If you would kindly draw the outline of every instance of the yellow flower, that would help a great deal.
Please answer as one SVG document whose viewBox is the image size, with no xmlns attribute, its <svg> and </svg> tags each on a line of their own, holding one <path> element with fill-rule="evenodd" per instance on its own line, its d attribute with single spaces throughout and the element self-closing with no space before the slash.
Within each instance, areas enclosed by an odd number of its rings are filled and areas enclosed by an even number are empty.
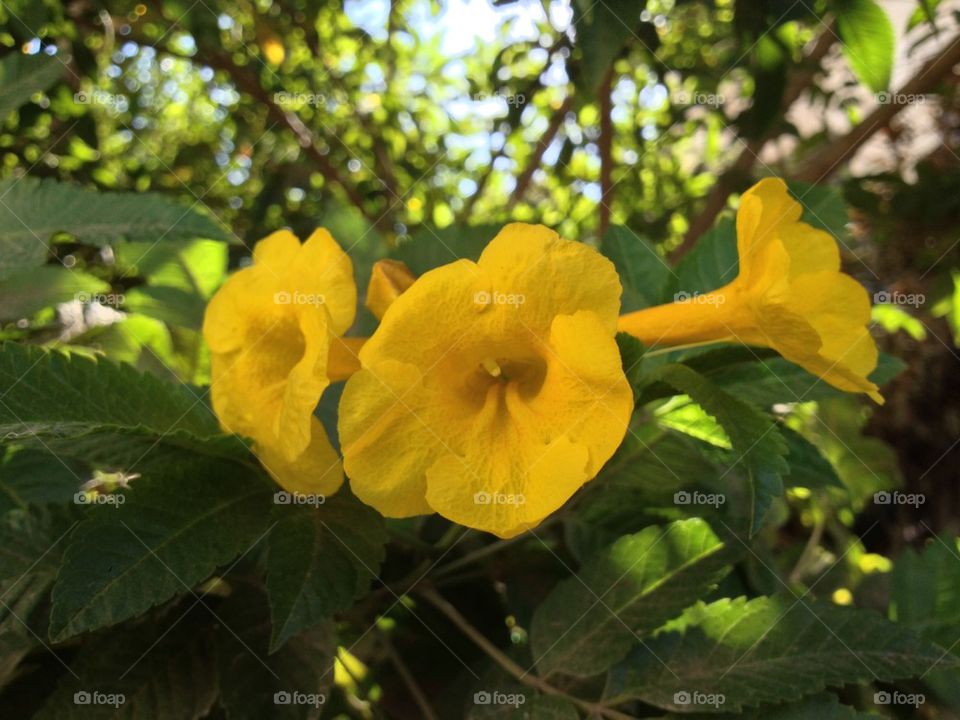
<svg viewBox="0 0 960 720">
<path fill-rule="evenodd" d="M 354 321 L 356 294 L 351 261 L 325 229 L 317 229 L 303 245 L 290 231 L 277 231 L 255 245 L 252 265 L 233 274 L 212 298 L 205 314 L 203 333 L 212 353 L 211 390 L 213 408 L 225 430 L 253 438 L 256 454 L 280 485 L 293 492 L 330 494 L 340 486 L 343 476 L 339 460 L 313 410 L 330 382 L 345 378 L 358 367 L 351 341 L 339 338 Z"/>
<path fill-rule="evenodd" d="M 359 353 L 363 368 L 348 381 L 340 404 L 339 428 L 346 472 L 356 495 L 388 517 L 403 517 L 436 512 L 458 523 L 508 538 L 536 525 L 597 473 L 624 437 L 633 404 L 632 392 L 623 373 L 615 335 L 621 289 L 613 264 L 585 245 L 561 239 L 546 227 L 512 223 L 503 229 L 475 262 L 461 260 L 426 273 L 389 306 L 378 329 Z"/>
<path fill-rule="evenodd" d="M 373 265 L 367 291 L 365 305 L 377 319 L 381 319 L 390 305 L 404 292 L 412 285 L 416 278 L 404 263 L 396 260 L 386 259 L 378 261 Z"/>
<path fill-rule="evenodd" d="M 840 272 L 840 257 L 835 239 L 827 233 L 800 221 L 802 206 L 791 198 L 782 179 L 764 179 L 742 195 L 736 221 L 739 268 L 738 278 L 714 292 L 628 314 L 620 318 L 619 329 L 637 337 L 649 345 L 682 345 L 709 342 L 736 342 L 773 348 L 782 356 L 843 391 L 866 393 L 879 404 L 883 402 L 876 385 L 867 379 L 877 364 L 877 349 L 867 327 L 870 320 L 870 302 L 866 290 L 851 277 Z"/>
</svg>

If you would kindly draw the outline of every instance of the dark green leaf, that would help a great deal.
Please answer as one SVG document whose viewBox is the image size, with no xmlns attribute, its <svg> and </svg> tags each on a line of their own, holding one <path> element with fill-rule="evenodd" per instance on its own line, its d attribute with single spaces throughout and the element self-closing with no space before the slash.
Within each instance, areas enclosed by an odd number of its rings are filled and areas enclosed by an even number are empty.
<svg viewBox="0 0 960 720">
<path fill-rule="evenodd" d="M 384 557 L 385 527 L 381 516 L 344 489 L 317 508 L 309 506 L 280 506 L 276 515 L 277 524 L 270 533 L 269 542 L 267 589 L 270 599 L 272 623 L 271 652 L 275 651 L 293 635 L 332 617 L 334 613 L 348 608 L 354 599 L 364 593 L 375 576 Z"/>
<path fill-rule="evenodd" d="M 613 225 L 601 240 L 600 251 L 613 262 L 619 274 L 623 287 L 622 312 L 628 312 L 659 304 L 668 301 L 667 292 L 673 273 L 666 261 L 649 242 L 626 227 Z"/>
<path fill-rule="evenodd" d="M 681 261 L 676 268 L 677 280 L 676 290 L 692 293 L 703 293 L 712 291 L 730 282 L 736 277 L 739 270 L 735 227 L 732 221 L 724 218 L 700 238 L 694 247 Z"/>
<path fill-rule="evenodd" d="M 66 70 L 62 59 L 44 54 L 26 55 L 14 52 L 0 60 L 0 121 L 5 120 L 8 114 L 26 102 L 36 93 L 48 89 Z"/>
<path fill-rule="evenodd" d="M 558 673 L 580 676 L 599 674 L 626 655 L 637 640 L 700 598 L 729 572 L 729 556 L 724 545 L 703 520 L 697 518 L 676 522 L 664 527 L 650 527 L 636 534 L 623 537 L 598 556 L 588 561 L 579 574 L 560 583 L 537 609 L 531 626 L 531 647 L 538 669 L 543 676 Z"/>
<path fill-rule="evenodd" d="M 621 702 L 634 698 L 664 708 L 675 710 L 725 710 L 733 713 L 743 707 L 794 699 L 834 686 L 877 680 L 885 681 L 923 674 L 943 655 L 943 651 L 903 628 L 870 611 L 847 608 L 790 597 L 761 597 L 753 599 L 723 599 L 708 605 L 698 604 L 632 653 L 627 659 L 611 670 L 604 696 L 611 702 Z M 700 698 L 705 702 L 704 695 L 724 698 L 719 707 L 693 707 L 682 700 Z"/>
<path fill-rule="evenodd" d="M 70 536 L 68 549 L 54 588 L 50 638 L 60 640 L 134 617 L 207 579 L 217 568 L 250 551 L 265 535 L 273 486 L 262 476 L 235 464 L 199 459 L 167 466 L 166 471 L 137 479 L 119 495 L 125 501 L 88 508 L 89 515 Z"/>
<path fill-rule="evenodd" d="M 97 294 L 105 294 L 109 292 L 109 284 L 89 274 L 61 266 L 49 265 L 36 268 L 28 273 L 21 273 L 0 281 L 0 320 L 13 320 L 30 317 L 44 308 L 75 299 L 85 300 Z"/>
</svg>

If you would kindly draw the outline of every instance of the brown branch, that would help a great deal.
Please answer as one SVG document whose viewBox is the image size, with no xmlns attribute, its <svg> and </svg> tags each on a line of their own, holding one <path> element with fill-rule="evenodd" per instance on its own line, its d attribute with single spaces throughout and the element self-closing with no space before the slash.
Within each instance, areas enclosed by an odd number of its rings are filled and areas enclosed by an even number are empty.
<svg viewBox="0 0 960 720">
<path fill-rule="evenodd" d="M 534 173 L 540 165 L 543 156 L 546 150 L 552 142 L 573 102 L 573 96 L 569 95 L 554 113 L 547 128 L 535 147 L 533 152 L 526 166 L 518 178 L 516 185 L 509 199 L 509 204 L 515 204 L 523 198 Z"/>
<path fill-rule="evenodd" d="M 880 130 L 887 128 L 899 112 L 917 97 L 932 92 L 960 61 L 960 35 L 958 35 L 938 54 L 926 62 L 911 79 L 906 82 L 898 91 L 889 95 L 890 102 L 878 106 L 871 114 L 844 136 L 837 138 L 808 157 L 795 174 L 795 178 L 809 182 L 819 183 L 828 178 L 871 137 Z"/>
<path fill-rule="evenodd" d="M 387 656 L 393 665 L 421 713 L 424 720 L 439 720 L 423 691 L 420 687 L 412 673 L 394 647 L 387 633 L 380 633 Z"/>
<path fill-rule="evenodd" d="M 422 586 L 417 593 L 435 607 L 484 652 L 514 678 L 544 694 L 561 698 L 577 706 L 589 714 L 616 720 L 636 720 L 631 716 L 620 712 L 600 703 L 592 702 L 566 694 L 540 678 L 525 671 L 493 644 L 464 618 L 454 606 L 436 592 L 432 587 Z"/>
<path fill-rule="evenodd" d="M 730 194 L 742 187 L 770 135 L 769 131 L 758 138 L 750 139 L 743 143 L 743 147 L 736 159 L 719 177 L 707 197 L 701 210 L 691 221 L 682 243 L 671 254 L 671 260 L 675 262 L 692 248 L 698 238 L 712 226 L 716 218 L 723 210 Z M 802 69 L 792 74 L 781 99 L 780 112 L 784 115 L 812 83 L 823 59 L 838 39 L 831 25 L 819 36 L 801 63 Z"/>
<path fill-rule="evenodd" d="M 603 79 L 598 91 L 598 100 L 600 115 L 600 133 L 598 141 L 598 147 L 601 164 L 600 173 L 601 195 L 599 206 L 599 223 L 598 228 L 599 238 L 603 238 L 609 227 L 610 221 L 613 185 L 612 180 L 612 170 L 613 166 L 612 153 L 613 132 L 612 119 L 612 97 L 613 67 L 612 64 Z"/>
</svg>

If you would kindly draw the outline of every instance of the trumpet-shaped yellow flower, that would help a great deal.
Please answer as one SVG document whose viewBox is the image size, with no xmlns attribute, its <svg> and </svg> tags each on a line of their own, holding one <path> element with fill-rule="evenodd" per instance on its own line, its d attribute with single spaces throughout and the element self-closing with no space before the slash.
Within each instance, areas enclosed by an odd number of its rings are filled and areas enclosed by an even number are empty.
<svg viewBox="0 0 960 720">
<path fill-rule="evenodd" d="M 426 273 L 389 306 L 379 327 L 360 352 L 362 369 L 348 380 L 341 402 L 339 428 L 346 471 L 356 496 L 388 516 L 401 517 L 436 512 L 460 524 L 510 537 L 537 525 L 598 472 L 625 435 L 633 401 L 615 340 L 621 286 L 613 265 L 590 247 L 561 239 L 546 227 L 515 224 L 505 227 L 487 247 L 477 263 L 461 260 Z"/>
<path fill-rule="evenodd" d="M 203 333 L 212 353 L 211 393 L 214 410 L 224 429 L 252 438 L 256 454 L 280 485 L 293 492 L 332 494 L 343 481 L 342 468 L 322 426 L 313 413 L 321 395 L 331 381 L 344 378 L 359 366 L 349 342 L 340 337 L 354 321 L 356 294 L 351 261 L 325 229 L 317 229 L 303 245 L 290 231 L 277 231 L 255 245 L 252 265 L 233 274 L 211 299 L 204 318 Z"/>
<path fill-rule="evenodd" d="M 801 221 L 802 206 L 789 196 L 785 182 L 778 179 L 764 179 L 742 195 L 736 223 L 740 274 L 730 283 L 714 292 L 627 314 L 620 319 L 619 328 L 650 345 L 680 345 L 710 342 L 736 342 L 773 348 L 787 359 L 843 391 L 866 393 L 878 403 L 883 402 L 876 385 L 867 379 L 877 364 L 877 348 L 868 330 L 870 303 L 866 290 L 851 277 L 840 272 L 840 256 L 834 237 Z"/>
<path fill-rule="evenodd" d="M 373 265 L 367 291 L 366 306 L 377 319 L 381 319 L 390 305 L 404 292 L 412 285 L 416 278 L 404 263 L 396 260 L 386 259 L 378 261 Z"/>
</svg>

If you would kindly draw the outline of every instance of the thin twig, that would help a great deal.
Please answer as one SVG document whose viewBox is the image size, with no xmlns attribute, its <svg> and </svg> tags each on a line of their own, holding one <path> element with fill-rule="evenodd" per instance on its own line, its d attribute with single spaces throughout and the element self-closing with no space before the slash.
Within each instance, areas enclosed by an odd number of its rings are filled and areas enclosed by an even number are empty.
<svg viewBox="0 0 960 720">
<path fill-rule="evenodd" d="M 495 646 L 465 619 L 454 606 L 441 596 L 431 587 L 424 585 L 418 590 L 418 594 L 433 605 L 484 652 L 502 668 L 516 679 L 546 695 L 551 695 L 565 700 L 575 705 L 588 713 L 614 720 L 636 720 L 633 716 L 627 715 L 602 704 L 581 699 L 567 694 L 538 677 L 525 671 Z"/>
<path fill-rule="evenodd" d="M 601 165 L 600 172 L 601 196 L 599 204 L 599 238 L 603 238 L 609 227 L 610 221 L 613 185 L 612 178 L 613 161 L 612 156 L 613 133 L 612 116 L 612 102 L 613 66 L 611 65 L 601 83 L 598 93 L 598 101 L 600 113 L 600 133 L 598 141 L 598 147 Z"/>
<path fill-rule="evenodd" d="M 386 653 L 419 709 L 425 720 L 438 720 L 438 717 L 429 702 L 413 675 L 402 658 L 397 652 L 387 634 L 381 632 L 381 636 Z"/>
<path fill-rule="evenodd" d="M 525 194 L 534 173 L 539 167 L 544 154 L 559 130 L 566 115 L 573 103 L 573 96 L 571 93 L 554 113 L 547 128 L 535 147 L 533 153 L 524 169 L 518 178 L 516 185 L 510 197 L 509 204 L 513 205 L 520 201 Z"/>
</svg>

